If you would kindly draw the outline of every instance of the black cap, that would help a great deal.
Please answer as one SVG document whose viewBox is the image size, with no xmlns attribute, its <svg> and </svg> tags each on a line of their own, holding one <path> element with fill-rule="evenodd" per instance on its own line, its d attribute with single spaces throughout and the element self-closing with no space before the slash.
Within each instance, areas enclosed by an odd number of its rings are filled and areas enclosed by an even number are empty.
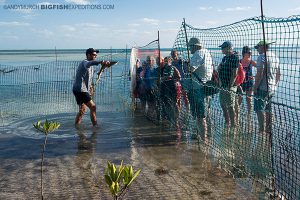
<svg viewBox="0 0 300 200">
<path fill-rule="evenodd" d="M 224 49 L 222 48 L 231 47 L 229 48 L 233 47 L 232 43 L 229 41 L 224 41 L 226 42 L 222 42 L 224 43 L 218 47 L 222 47 L 220 48 Z"/>
<path fill-rule="evenodd" d="M 99 53 L 99 50 L 97 50 L 93 48 L 90 48 L 86 50 L 86 55 L 91 54 L 94 52 Z"/>
</svg>

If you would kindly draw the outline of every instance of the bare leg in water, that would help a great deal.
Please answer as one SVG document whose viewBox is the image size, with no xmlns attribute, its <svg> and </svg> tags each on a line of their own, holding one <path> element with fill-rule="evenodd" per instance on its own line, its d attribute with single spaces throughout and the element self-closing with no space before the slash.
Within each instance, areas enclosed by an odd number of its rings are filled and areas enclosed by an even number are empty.
<svg viewBox="0 0 300 200">
<path fill-rule="evenodd" d="M 264 133 L 265 129 L 265 116 L 263 111 L 257 111 L 257 114 L 259 126 L 259 131 L 260 133 Z"/>
<path fill-rule="evenodd" d="M 79 111 L 75 119 L 75 125 L 77 125 L 81 123 L 83 117 L 87 107 L 90 109 L 90 115 L 91 121 L 94 127 L 95 126 L 97 125 L 96 110 L 96 106 L 95 104 L 91 99 L 88 103 L 84 104 L 83 103 L 80 107 L 79 105 Z"/>
<path fill-rule="evenodd" d="M 223 111 L 223 115 L 225 120 L 225 123 L 229 128 L 231 124 L 230 123 L 230 117 L 228 109 L 225 105 L 221 105 L 221 107 Z"/>
<path fill-rule="evenodd" d="M 206 142 L 205 139 L 206 138 L 208 137 L 208 130 L 206 118 L 198 118 L 198 124 L 200 127 L 201 133 L 200 131 L 202 139 Z"/>
</svg>

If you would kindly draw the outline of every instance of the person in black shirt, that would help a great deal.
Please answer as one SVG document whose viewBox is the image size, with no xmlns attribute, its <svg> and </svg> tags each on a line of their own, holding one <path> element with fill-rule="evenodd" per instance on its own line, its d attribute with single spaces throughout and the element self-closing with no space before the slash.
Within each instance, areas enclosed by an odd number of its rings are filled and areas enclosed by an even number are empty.
<svg viewBox="0 0 300 200">
<path fill-rule="evenodd" d="M 234 54 L 233 49 L 232 43 L 229 41 L 225 41 L 222 45 L 218 46 L 222 48 L 222 53 L 225 54 L 218 68 L 218 72 L 221 85 L 220 98 L 220 104 L 222 108 L 224 117 L 225 118 L 225 122 L 228 127 L 233 127 L 236 125 L 235 118 L 235 106 L 237 86 L 236 87 L 235 82 L 239 65 L 239 60 L 238 56 Z"/>
</svg>

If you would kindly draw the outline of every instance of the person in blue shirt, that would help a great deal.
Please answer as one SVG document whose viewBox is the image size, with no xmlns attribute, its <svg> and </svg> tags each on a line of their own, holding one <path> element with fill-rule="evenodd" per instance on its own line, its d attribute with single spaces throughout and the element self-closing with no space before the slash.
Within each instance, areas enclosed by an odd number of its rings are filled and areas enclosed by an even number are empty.
<svg viewBox="0 0 300 200">
<path fill-rule="evenodd" d="M 159 68 L 156 65 L 156 60 L 154 56 L 147 56 L 145 65 L 146 65 L 141 73 L 141 78 L 142 82 L 141 83 L 141 87 L 144 91 L 145 92 L 144 96 L 145 102 L 148 106 L 148 110 L 146 112 L 146 116 L 147 114 L 150 118 L 154 117 L 156 111 L 157 95 L 155 91 L 157 88 L 157 82 L 158 72 Z"/>
</svg>

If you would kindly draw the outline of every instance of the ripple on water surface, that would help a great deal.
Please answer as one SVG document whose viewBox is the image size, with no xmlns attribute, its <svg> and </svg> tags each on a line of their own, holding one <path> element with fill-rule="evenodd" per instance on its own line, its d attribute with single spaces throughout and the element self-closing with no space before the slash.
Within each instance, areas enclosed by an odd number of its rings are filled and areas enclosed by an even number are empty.
<svg viewBox="0 0 300 200">
<path fill-rule="evenodd" d="M 74 137 L 76 134 L 76 129 L 74 125 L 74 114 L 57 114 L 55 115 L 48 115 L 45 117 L 36 116 L 20 119 L 10 124 L 5 127 L 3 133 L 2 131 L 2 135 L 15 135 L 26 138 L 36 139 L 43 138 L 44 136 L 41 132 L 37 131 L 33 126 L 33 125 L 41 119 L 42 123 L 47 119 L 49 121 L 55 121 L 60 123 L 61 125 L 58 129 L 52 132 L 48 136 L 48 137 L 53 138 L 65 138 Z"/>
</svg>

